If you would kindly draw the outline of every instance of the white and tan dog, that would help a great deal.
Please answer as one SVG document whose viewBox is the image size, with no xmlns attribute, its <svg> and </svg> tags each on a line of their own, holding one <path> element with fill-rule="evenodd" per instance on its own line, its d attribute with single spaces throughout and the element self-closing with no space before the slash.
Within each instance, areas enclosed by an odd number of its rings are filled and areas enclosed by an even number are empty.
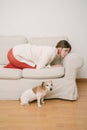
<svg viewBox="0 0 87 130">
<path fill-rule="evenodd" d="M 41 107 L 41 103 L 44 103 L 44 98 L 48 91 L 52 91 L 53 84 L 52 81 L 47 81 L 45 82 L 41 82 L 43 83 L 39 86 L 37 86 L 31 89 L 26 90 L 22 95 L 20 99 L 21 103 L 21 105 L 25 105 L 30 103 L 28 102 L 31 102 L 35 100 L 37 100 L 37 103 L 38 107 Z"/>
</svg>

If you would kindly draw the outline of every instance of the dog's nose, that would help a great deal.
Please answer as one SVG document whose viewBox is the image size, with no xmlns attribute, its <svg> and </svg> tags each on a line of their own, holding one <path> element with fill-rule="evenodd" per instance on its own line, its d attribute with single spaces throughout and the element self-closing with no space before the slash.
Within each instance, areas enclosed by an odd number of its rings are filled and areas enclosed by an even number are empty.
<svg viewBox="0 0 87 130">
<path fill-rule="evenodd" d="M 50 88 L 50 91 L 52 91 L 52 88 Z"/>
</svg>

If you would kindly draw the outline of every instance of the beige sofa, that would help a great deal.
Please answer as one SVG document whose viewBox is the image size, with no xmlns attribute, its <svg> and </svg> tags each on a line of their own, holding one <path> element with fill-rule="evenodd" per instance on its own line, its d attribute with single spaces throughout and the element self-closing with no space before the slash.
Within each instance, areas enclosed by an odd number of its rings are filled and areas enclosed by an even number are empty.
<svg viewBox="0 0 87 130">
<path fill-rule="evenodd" d="M 39 37 L 35 38 L 27 38 L 24 36 L 0 36 L 0 100 L 18 100 L 22 92 L 23 92 L 29 88 L 33 88 L 31 87 L 41 84 L 43 80 L 44 81 L 51 79 L 52 79 L 54 85 L 53 90 L 52 92 L 49 92 L 45 98 L 47 99 L 56 98 L 71 100 L 77 100 L 78 96 L 78 93 L 76 81 L 76 76 L 79 68 L 80 69 L 82 67 L 83 63 L 83 59 L 79 56 L 76 54 L 71 52 L 70 54 L 66 56 L 63 62 L 63 67 L 53 68 L 36 69 L 35 70 L 31 69 L 27 69 L 19 70 L 21 69 L 4 68 L 2 67 L 8 63 L 7 54 L 8 50 L 14 46 L 18 44 L 36 44 L 38 45 L 43 44 L 41 45 L 55 46 L 58 41 L 63 39 L 68 40 L 68 38 L 66 37 L 49 37 L 43 38 Z"/>
</svg>

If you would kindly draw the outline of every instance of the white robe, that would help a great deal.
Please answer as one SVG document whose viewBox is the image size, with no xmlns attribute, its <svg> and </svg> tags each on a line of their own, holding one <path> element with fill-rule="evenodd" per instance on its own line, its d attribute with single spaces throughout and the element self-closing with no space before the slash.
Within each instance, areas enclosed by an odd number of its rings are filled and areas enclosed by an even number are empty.
<svg viewBox="0 0 87 130">
<path fill-rule="evenodd" d="M 34 67 L 36 64 L 38 69 L 44 68 L 44 67 L 52 62 L 56 55 L 56 48 L 51 46 L 43 46 L 45 45 L 41 46 L 34 45 L 28 44 L 20 44 L 22 45 L 18 45 L 13 48 L 13 53 L 14 57 L 18 60 Z"/>
</svg>

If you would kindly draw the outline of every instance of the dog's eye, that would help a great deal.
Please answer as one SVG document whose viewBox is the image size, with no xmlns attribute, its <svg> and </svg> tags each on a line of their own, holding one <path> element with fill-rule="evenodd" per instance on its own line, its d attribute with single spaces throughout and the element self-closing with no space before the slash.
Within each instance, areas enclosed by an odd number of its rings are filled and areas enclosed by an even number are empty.
<svg viewBox="0 0 87 130">
<path fill-rule="evenodd" d="M 53 84 L 50 85 L 53 86 Z"/>
<path fill-rule="evenodd" d="M 48 84 L 47 86 L 49 86 Z"/>
</svg>

